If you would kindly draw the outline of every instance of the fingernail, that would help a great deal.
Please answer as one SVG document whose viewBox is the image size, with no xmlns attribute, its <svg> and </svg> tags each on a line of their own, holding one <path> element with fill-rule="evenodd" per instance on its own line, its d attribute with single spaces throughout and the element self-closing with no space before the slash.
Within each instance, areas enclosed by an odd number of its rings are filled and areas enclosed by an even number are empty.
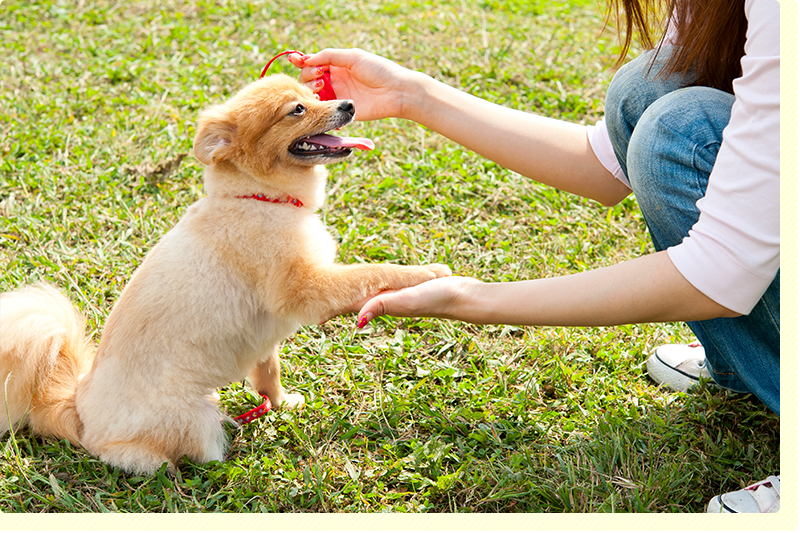
<svg viewBox="0 0 800 533">
<path fill-rule="evenodd" d="M 301 61 L 305 62 L 307 60 L 312 56 L 309 55 L 304 55 L 301 57 Z"/>
<path fill-rule="evenodd" d="M 300 54 L 296 53 L 292 53 L 287 56 L 287 59 L 291 60 L 295 55 L 298 59 L 296 60 L 302 64 L 299 66 L 304 66 L 303 64 L 308 56 L 301 56 Z"/>
<path fill-rule="evenodd" d="M 366 326 L 370 319 L 370 313 L 368 313 L 359 318 L 357 326 L 359 330 Z"/>
<path fill-rule="evenodd" d="M 314 84 L 314 88 L 317 89 L 322 88 L 324 85 L 324 81 L 320 79 L 318 80 L 316 80 Z"/>
<path fill-rule="evenodd" d="M 317 66 L 319 67 L 316 67 L 314 74 L 317 77 L 322 76 L 324 73 L 324 68 L 321 66 Z"/>
</svg>

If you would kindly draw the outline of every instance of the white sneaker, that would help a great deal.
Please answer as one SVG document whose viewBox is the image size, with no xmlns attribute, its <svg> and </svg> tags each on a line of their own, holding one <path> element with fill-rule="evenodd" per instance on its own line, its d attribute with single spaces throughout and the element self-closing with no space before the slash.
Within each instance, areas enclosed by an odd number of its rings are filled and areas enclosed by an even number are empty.
<svg viewBox="0 0 800 533">
<path fill-rule="evenodd" d="M 647 361 L 647 370 L 649 375 L 655 382 L 677 391 L 683 392 L 700 382 L 700 378 L 713 381 L 711 375 L 706 366 L 705 350 L 698 341 L 689 345 L 673 344 L 663 345 L 655 349 Z"/>
<path fill-rule="evenodd" d="M 774 513 L 780 511 L 780 476 L 770 476 L 765 480 L 738 491 L 728 493 L 714 497 L 708 504 L 706 513 Z"/>
</svg>

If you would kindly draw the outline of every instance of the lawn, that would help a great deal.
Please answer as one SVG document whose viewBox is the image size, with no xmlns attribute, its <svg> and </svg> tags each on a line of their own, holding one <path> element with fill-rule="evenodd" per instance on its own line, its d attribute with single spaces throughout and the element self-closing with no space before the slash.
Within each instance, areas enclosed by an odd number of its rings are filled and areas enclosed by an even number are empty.
<svg viewBox="0 0 800 533">
<path fill-rule="evenodd" d="M 251 425 L 228 428 L 231 448 L 225 463 L 184 464 L 175 475 L 163 471 L 146 478 L 122 474 L 65 442 L 32 437 L 25 429 L 0 440 L 0 511 L 5 512 L 678 512 L 702 512 L 709 498 L 780 472 L 780 423 L 757 399 L 704 387 L 685 395 L 657 388 L 646 376 L 644 361 L 657 344 L 693 340 L 683 324 L 636 325 L 610 328 L 475 326 L 441 320 L 382 318 L 358 332 L 352 315 L 302 329 L 283 346 L 286 387 L 307 397 L 304 410 L 273 412 Z M 98 338 L 106 315 L 145 254 L 202 194 L 202 165 L 190 154 L 197 112 L 257 78 L 266 61 L 281 50 L 358 46 L 503 105 L 588 124 L 602 116 L 604 95 L 618 48 L 612 32 L 600 33 L 605 17 L 595 1 L 387 0 L 368 2 L 296 1 L 5 1 L 0 4 L 0 255 L 0 291 L 41 279 L 59 285 L 88 318 L 90 331 Z M 340 244 L 340 262 L 448 263 L 456 273 L 493 281 L 558 276 L 617 263 L 653 251 L 643 219 L 632 196 L 611 209 L 531 182 L 411 122 L 389 120 L 348 126 L 348 134 L 373 138 L 377 148 L 330 167 L 329 199 L 321 214 Z M 241 382 L 221 390 L 223 408 L 233 416 L 251 408 L 256 400 Z M 276 62 L 272 70 L 291 72 L 286 62 Z"/>
</svg>

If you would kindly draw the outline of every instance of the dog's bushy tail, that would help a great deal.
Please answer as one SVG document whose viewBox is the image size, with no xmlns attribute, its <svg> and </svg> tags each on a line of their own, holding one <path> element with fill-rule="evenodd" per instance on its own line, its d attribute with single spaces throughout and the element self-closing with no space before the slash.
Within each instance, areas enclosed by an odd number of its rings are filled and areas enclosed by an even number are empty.
<svg viewBox="0 0 800 533">
<path fill-rule="evenodd" d="M 40 284 L 23 288 L 16 291 L 0 294 L 0 401 L 0 435 L 5 434 L 11 427 L 16 428 L 27 424 L 35 433 L 65 438 L 77 444 L 82 430 L 82 426 L 75 405 L 75 391 L 81 374 L 89 372 L 96 349 L 85 334 L 85 319 L 59 290 L 47 285 Z"/>
</svg>

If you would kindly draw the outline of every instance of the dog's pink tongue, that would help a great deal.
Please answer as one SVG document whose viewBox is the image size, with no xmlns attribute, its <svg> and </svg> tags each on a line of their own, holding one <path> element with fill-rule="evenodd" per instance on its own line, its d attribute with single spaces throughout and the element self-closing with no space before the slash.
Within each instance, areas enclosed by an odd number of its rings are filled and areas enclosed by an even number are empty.
<svg viewBox="0 0 800 533">
<path fill-rule="evenodd" d="M 332 148 L 342 147 L 353 148 L 358 148 L 364 150 L 374 150 L 374 144 L 371 140 L 364 138 L 342 137 L 323 134 L 307 138 L 306 141 L 312 143 L 321 145 Z"/>
</svg>

